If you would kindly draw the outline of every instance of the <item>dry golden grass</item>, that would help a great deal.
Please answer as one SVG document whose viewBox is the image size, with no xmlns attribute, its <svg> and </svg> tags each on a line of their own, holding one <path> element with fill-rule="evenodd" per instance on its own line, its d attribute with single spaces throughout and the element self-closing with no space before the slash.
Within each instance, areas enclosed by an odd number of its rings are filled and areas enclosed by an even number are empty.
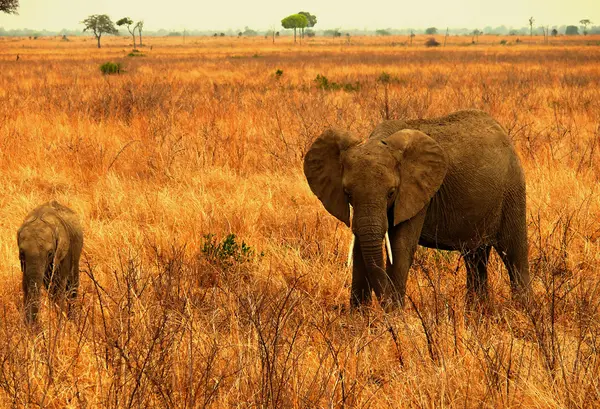
<svg viewBox="0 0 600 409">
<path fill-rule="evenodd" d="M 579 408 L 600 406 L 600 275 L 598 270 L 600 234 L 600 47 L 593 46 L 600 38 L 553 39 L 550 45 L 499 46 L 500 37 L 480 37 L 480 45 L 426 49 L 421 46 L 427 37 L 416 37 L 414 47 L 399 46 L 406 38 L 382 38 L 316 39 L 295 48 L 289 40 L 241 39 L 146 39 L 145 57 L 128 57 L 127 38 L 105 38 L 105 49 L 95 50 L 92 38 L 61 42 L 56 39 L 0 40 L 0 251 L 2 308 L 0 322 L 0 391 L 2 406 L 63 408 L 320 407 L 510 407 Z M 347 312 L 350 276 L 345 264 L 350 232 L 325 211 L 305 182 L 301 167 L 304 151 L 326 126 L 337 125 L 365 135 L 385 116 L 384 85 L 377 80 L 383 71 L 390 74 L 388 114 L 393 118 L 431 117 L 468 107 L 487 110 L 507 128 L 520 153 L 527 175 L 531 270 L 537 302 L 527 311 L 516 309 L 510 300 L 507 274 L 495 256 L 490 264 L 491 311 L 481 314 L 464 311 L 465 275 L 461 260 L 453 253 L 420 249 L 408 281 L 409 307 L 387 315 L 376 306 L 363 315 Z M 71 323 L 45 300 L 40 333 L 29 332 L 22 322 L 21 279 L 15 233 L 25 214 L 33 207 L 54 197 L 81 214 L 85 230 L 80 317 Z M 219 241 L 232 232 L 257 251 L 250 261 L 206 256 L 203 235 L 214 232 Z M 360 84 L 356 91 L 317 89 L 314 80 L 318 73 L 337 83 Z M 98 65 L 110 60 L 123 62 L 126 72 L 118 76 L 101 76 Z"/>
</svg>

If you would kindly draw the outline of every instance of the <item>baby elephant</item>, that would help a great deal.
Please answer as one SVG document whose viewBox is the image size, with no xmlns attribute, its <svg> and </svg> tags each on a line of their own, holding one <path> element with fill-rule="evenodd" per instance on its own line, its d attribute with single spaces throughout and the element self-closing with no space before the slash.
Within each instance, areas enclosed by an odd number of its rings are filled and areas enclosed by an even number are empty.
<svg viewBox="0 0 600 409">
<path fill-rule="evenodd" d="M 40 300 L 40 291 L 43 283 L 52 299 L 61 305 L 67 300 L 69 317 L 73 315 L 73 303 L 76 299 L 79 283 L 79 262 L 83 244 L 83 232 L 77 215 L 70 209 L 55 201 L 51 201 L 36 208 L 28 214 L 18 231 L 17 236 L 23 281 L 25 317 L 27 323 L 32 324 L 36 323 Z"/>
</svg>

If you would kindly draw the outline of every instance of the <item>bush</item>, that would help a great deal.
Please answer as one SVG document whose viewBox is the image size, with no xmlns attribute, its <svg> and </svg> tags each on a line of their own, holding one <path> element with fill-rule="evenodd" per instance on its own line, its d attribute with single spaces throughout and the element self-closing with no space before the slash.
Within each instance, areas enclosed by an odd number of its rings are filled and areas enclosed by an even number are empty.
<svg viewBox="0 0 600 409">
<path fill-rule="evenodd" d="M 507 41 L 503 39 L 503 40 L 500 41 L 501 46 L 502 45 L 506 45 L 507 43 Z"/>
<path fill-rule="evenodd" d="M 240 245 L 236 240 L 236 234 L 230 233 L 224 238 L 222 242 L 218 242 L 215 234 L 208 234 L 204 236 L 204 243 L 201 251 L 207 261 L 222 268 L 230 268 L 236 265 L 240 265 L 252 261 L 256 253 L 254 249 L 246 244 L 243 240 Z M 264 255 L 262 252 L 260 256 Z"/>
<path fill-rule="evenodd" d="M 275 73 L 276 77 L 279 78 L 283 75 L 283 70 L 279 69 L 277 69 Z"/>
<path fill-rule="evenodd" d="M 382 72 L 377 79 L 378 82 L 385 84 L 387 84 L 391 82 L 391 76 L 390 74 L 386 72 Z"/>
<path fill-rule="evenodd" d="M 338 90 L 342 89 L 347 92 L 358 91 L 360 88 L 360 82 L 340 84 L 332 81 L 329 81 L 328 78 L 322 75 L 318 74 L 314 81 L 319 89 L 326 90 Z"/>
<path fill-rule="evenodd" d="M 428 47 L 436 47 L 441 45 L 435 38 L 431 37 L 425 42 L 425 46 Z"/>
<path fill-rule="evenodd" d="M 119 63 L 107 62 L 103 64 L 100 67 L 101 72 L 105 75 L 116 74 L 120 74 L 122 70 L 121 64 Z"/>
<path fill-rule="evenodd" d="M 135 49 L 127 55 L 130 57 L 143 57 L 146 55 Z"/>
</svg>

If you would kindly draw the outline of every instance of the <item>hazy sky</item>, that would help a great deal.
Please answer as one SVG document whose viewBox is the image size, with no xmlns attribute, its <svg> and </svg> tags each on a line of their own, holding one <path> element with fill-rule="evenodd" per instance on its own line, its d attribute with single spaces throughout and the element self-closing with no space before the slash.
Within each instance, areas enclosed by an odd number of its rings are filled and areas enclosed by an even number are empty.
<svg viewBox="0 0 600 409">
<path fill-rule="evenodd" d="M 502 25 L 518 27 L 527 26 L 529 17 L 534 16 L 537 25 L 577 24 L 580 19 L 588 18 L 600 26 L 600 0 L 371 0 L 367 1 L 345 0 L 307 0 L 292 2 L 268 0 L 217 0 L 201 1 L 183 0 L 155 1 L 134 0 L 20 0 L 19 15 L 13 16 L 0 13 L 0 26 L 6 29 L 23 28 L 58 30 L 65 28 L 81 28 L 79 22 L 89 14 L 108 14 L 114 20 L 127 15 L 135 20 L 144 19 L 148 30 L 164 29 L 239 29 L 245 26 L 256 29 L 266 29 L 272 26 L 280 27 L 280 20 L 287 15 L 303 10 L 310 12 L 318 17 L 317 29 L 334 28 L 421 28 L 431 26 L 461 28 L 479 28 Z"/>
</svg>

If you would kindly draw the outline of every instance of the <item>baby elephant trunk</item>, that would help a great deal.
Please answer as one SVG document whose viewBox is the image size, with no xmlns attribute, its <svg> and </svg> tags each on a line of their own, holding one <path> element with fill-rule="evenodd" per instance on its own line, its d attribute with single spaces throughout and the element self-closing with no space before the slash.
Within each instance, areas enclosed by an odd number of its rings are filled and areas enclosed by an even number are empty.
<svg viewBox="0 0 600 409">
<path fill-rule="evenodd" d="M 42 264 L 30 262 L 25 267 L 23 273 L 24 306 L 25 308 L 25 319 L 28 324 L 33 324 L 37 321 L 37 317 L 40 307 L 40 293 L 44 274 L 46 266 Z"/>
</svg>

